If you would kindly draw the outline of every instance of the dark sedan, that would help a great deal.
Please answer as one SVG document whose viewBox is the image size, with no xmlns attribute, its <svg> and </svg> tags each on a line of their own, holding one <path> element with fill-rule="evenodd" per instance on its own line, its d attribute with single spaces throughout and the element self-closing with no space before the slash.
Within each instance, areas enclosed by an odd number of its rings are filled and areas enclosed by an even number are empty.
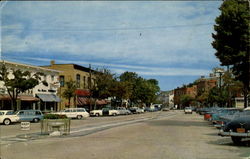
<svg viewBox="0 0 250 159">
<path fill-rule="evenodd" d="M 219 135 L 224 136 L 231 136 L 232 141 L 236 144 L 239 144 L 241 142 L 242 138 L 250 138 L 250 116 L 244 116 L 237 118 L 232 120 L 232 121 L 228 123 L 220 130 Z"/>
</svg>

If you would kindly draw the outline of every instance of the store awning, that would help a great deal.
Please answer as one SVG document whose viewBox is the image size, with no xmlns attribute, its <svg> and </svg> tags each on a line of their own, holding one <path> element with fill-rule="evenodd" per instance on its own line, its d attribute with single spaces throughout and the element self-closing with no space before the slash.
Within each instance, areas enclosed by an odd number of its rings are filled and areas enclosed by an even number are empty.
<svg viewBox="0 0 250 159">
<path fill-rule="evenodd" d="M 89 97 L 91 93 L 90 92 L 89 90 L 79 89 L 78 88 L 75 92 L 76 95 L 78 96 L 85 97 Z"/>
<path fill-rule="evenodd" d="M 59 97 L 53 94 L 35 94 L 44 102 L 60 102 L 61 101 Z"/>
<path fill-rule="evenodd" d="M 85 97 L 77 97 L 77 105 L 89 105 L 90 103 L 90 99 Z M 106 100 L 96 100 L 96 106 L 97 105 L 103 105 L 107 104 Z M 95 103 L 95 99 L 94 101 L 93 97 L 91 103 L 92 101 L 92 105 L 94 105 Z"/>
<path fill-rule="evenodd" d="M 26 95 L 20 95 L 20 97 L 19 95 L 17 99 L 23 101 L 32 101 L 30 102 L 35 101 L 39 101 L 39 99 L 35 97 Z M 0 95 L 0 100 L 11 100 L 11 99 L 9 95 Z"/>
<path fill-rule="evenodd" d="M 81 97 L 77 97 L 77 105 L 87 105 L 91 102 L 89 102 L 89 98 Z"/>
</svg>

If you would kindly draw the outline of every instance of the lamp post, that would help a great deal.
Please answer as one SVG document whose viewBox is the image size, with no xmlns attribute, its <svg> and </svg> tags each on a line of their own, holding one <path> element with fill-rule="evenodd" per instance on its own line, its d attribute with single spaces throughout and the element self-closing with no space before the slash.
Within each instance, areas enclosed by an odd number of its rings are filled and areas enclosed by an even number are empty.
<svg viewBox="0 0 250 159">
<path fill-rule="evenodd" d="M 224 70 L 222 69 L 217 69 L 215 73 L 218 73 L 219 75 L 219 94 L 220 98 L 222 95 L 222 88 L 221 90 L 222 86 L 222 75 L 224 72 Z M 219 103 L 219 106 L 222 106 L 221 100 Z"/>
</svg>

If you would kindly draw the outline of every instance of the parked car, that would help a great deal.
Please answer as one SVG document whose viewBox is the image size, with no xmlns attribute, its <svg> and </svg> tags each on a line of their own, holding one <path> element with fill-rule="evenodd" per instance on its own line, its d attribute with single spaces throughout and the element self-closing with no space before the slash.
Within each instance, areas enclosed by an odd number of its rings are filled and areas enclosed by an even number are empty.
<svg viewBox="0 0 250 159">
<path fill-rule="evenodd" d="M 19 121 L 19 117 L 17 115 L 16 116 L 12 110 L 0 110 L 0 123 L 6 125 L 10 125 L 12 123 L 17 122 Z"/>
<path fill-rule="evenodd" d="M 15 113 L 19 118 L 20 123 L 21 122 L 23 121 L 27 121 L 31 122 L 30 121 L 34 122 L 38 122 L 43 119 L 43 113 L 39 110 L 20 110 Z"/>
<path fill-rule="evenodd" d="M 163 110 L 161 111 L 170 111 L 170 109 L 166 107 L 161 109 Z"/>
<path fill-rule="evenodd" d="M 117 107 L 116 110 L 118 111 L 119 115 L 127 115 L 132 114 L 131 111 L 123 107 Z"/>
<path fill-rule="evenodd" d="M 152 112 L 156 111 L 154 107 L 145 107 L 144 111 L 147 112 Z"/>
<path fill-rule="evenodd" d="M 184 112 L 185 114 L 189 113 L 192 114 L 192 108 L 190 107 L 185 107 Z"/>
<path fill-rule="evenodd" d="M 80 119 L 85 118 L 90 116 L 89 113 L 84 109 L 86 108 L 67 108 L 59 112 L 51 113 L 54 114 L 65 115 L 69 118 L 73 118 Z"/>
<path fill-rule="evenodd" d="M 236 118 L 232 120 L 232 121 L 228 123 L 220 130 L 219 135 L 222 136 L 230 136 L 232 140 L 235 144 L 239 144 L 241 142 L 242 138 L 250 138 L 250 116 L 241 116 L 243 117 Z"/>
<path fill-rule="evenodd" d="M 136 107 L 130 107 L 129 109 L 133 114 L 137 114 L 144 113 L 144 110 L 140 108 Z"/>
<path fill-rule="evenodd" d="M 105 116 L 103 115 L 114 116 L 119 115 L 119 112 L 116 110 L 112 108 L 103 108 L 100 110 L 94 110 L 90 111 L 90 116 Z"/>
</svg>

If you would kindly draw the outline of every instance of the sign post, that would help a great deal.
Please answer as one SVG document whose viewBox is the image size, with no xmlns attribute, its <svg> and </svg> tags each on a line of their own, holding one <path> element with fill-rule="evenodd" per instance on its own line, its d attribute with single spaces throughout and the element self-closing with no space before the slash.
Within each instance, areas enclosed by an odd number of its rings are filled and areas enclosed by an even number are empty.
<svg viewBox="0 0 250 159">
<path fill-rule="evenodd" d="M 30 122 L 21 122 L 21 130 L 30 130 Z"/>
</svg>

